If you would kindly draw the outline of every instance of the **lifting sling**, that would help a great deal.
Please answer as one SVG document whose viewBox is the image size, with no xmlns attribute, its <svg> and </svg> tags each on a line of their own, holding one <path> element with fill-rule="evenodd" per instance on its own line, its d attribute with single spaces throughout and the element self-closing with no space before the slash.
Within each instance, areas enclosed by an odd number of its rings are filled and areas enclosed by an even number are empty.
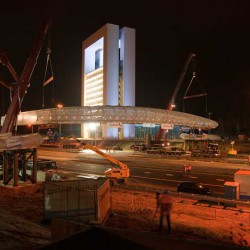
<svg viewBox="0 0 250 250">
<path fill-rule="evenodd" d="M 187 99 L 189 99 L 199 97 L 205 96 L 206 98 L 205 111 L 207 115 L 207 93 L 205 92 L 203 87 L 199 80 L 197 79 L 195 69 L 194 71 L 195 66 L 193 61 L 193 74 L 187 89 L 183 97 L 183 112 L 185 112 L 185 105 L 184 101 Z M 192 83 L 193 83 L 193 82 L 195 78 L 202 90 L 202 93 L 199 94 L 187 95 L 188 92 Z"/>
<path fill-rule="evenodd" d="M 50 38 L 49 40 L 47 50 L 47 57 L 45 71 L 43 83 L 43 91 L 42 104 L 42 108 L 46 107 L 45 106 L 45 98 L 44 100 L 45 89 L 44 89 L 50 82 L 54 81 L 54 77 L 52 65 L 51 55 L 50 42 Z M 48 64 L 49 65 L 51 72 L 51 76 L 46 80 L 45 81 L 46 77 L 48 68 Z M 52 100 L 51 102 L 53 108 L 54 100 L 54 83 L 52 86 Z"/>
</svg>

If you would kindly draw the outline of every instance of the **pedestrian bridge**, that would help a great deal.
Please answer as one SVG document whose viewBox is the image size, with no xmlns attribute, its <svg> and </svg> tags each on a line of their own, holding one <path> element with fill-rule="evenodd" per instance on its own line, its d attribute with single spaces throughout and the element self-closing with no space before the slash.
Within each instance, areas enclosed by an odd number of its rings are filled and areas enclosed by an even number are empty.
<svg viewBox="0 0 250 250">
<path fill-rule="evenodd" d="M 88 122 L 98 122 L 102 123 L 109 122 L 121 122 L 124 124 L 140 124 L 151 123 L 156 125 L 167 124 L 186 126 L 193 128 L 208 129 L 213 129 L 217 127 L 218 123 L 212 120 L 202 117 L 186 113 L 153 108 L 125 106 L 80 106 L 78 107 L 67 107 L 46 109 L 21 112 L 18 116 L 18 120 L 17 125 L 23 125 L 62 124 L 80 124 Z"/>
</svg>

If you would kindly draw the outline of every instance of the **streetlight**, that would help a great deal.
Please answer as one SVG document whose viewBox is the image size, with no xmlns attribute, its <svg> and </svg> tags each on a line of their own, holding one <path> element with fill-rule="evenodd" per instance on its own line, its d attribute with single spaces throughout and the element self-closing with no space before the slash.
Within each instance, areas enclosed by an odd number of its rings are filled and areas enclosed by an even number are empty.
<svg viewBox="0 0 250 250">
<path fill-rule="evenodd" d="M 57 108 L 62 108 L 64 106 L 61 104 L 57 104 Z"/>
<path fill-rule="evenodd" d="M 94 131 L 94 135 L 95 145 L 96 147 L 96 129 L 99 124 L 97 123 L 89 123 L 89 129 L 92 131 Z"/>
<path fill-rule="evenodd" d="M 59 103 L 58 105 L 57 103 L 57 108 L 61 109 L 62 107 L 63 109 L 63 105 Z M 61 123 L 59 123 L 59 132 L 61 138 Z"/>
<path fill-rule="evenodd" d="M 33 125 L 32 124 L 28 124 L 28 127 L 31 128 L 31 132 L 33 135 Z"/>
</svg>

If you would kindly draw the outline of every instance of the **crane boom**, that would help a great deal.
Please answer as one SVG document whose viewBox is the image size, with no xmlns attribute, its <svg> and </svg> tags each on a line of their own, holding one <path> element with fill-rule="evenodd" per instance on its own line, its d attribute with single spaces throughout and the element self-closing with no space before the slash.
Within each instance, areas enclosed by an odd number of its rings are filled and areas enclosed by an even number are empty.
<svg viewBox="0 0 250 250">
<path fill-rule="evenodd" d="M 100 150 L 98 148 L 87 143 L 82 143 L 85 149 L 89 149 L 93 151 L 102 156 L 110 162 L 111 162 L 114 167 L 105 171 L 105 176 L 111 179 L 114 184 L 114 181 L 118 182 L 120 181 L 125 182 L 128 177 L 129 177 L 130 173 L 129 169 L 127 165 L 119 161 L 115 158 L 107 154 L 106 154 Z"/>
<path fill-rule="evenodd" d="M 181 72 L 175 88 L 168 104 L 167 109 L 171 111 L 175 106 L 175 100 L 179 90 L 184 78 L 189 65 L 191 61 L 196 55 L 197 54 L 191 53 L 190 53 Z M 164 129 L 160 128 L 156 137 L 156 140 L 160 142 Z M 166 139 L 166 134 L 165 137 Z"/>
<path fill-rule="evenodd" d="M 177 95 L 182 83 L 187 71 L 189 65 L 191 61 L 195 55 L 194 53 L 190 53 L 182 70 L 178 80 L 175 87 L 174 91 L 171 97 L 167 107 L 167 110 L 173 110 L 173 109 L 175 106 L 175 99 Z M 164 129 L 160 128 L 156 137 L 156 140 L 160 142 Z M 167 138 L 167 134 L 169 134 L 166 132 L 165 138 Z"/>
<path fill-rule="evenodd" d="M 42 27 L 41 32 L 29 57 L 26 62 L 20 78 L 17 75 L 10 63 L 7 56 L 2 52 L 0 58 L 2 64 L 7 66 L 12 75 L 17 82 L 17 87 L 13 93 L 12 100 L 9 107 L 4 120 L 3 125 L 1 129 L 1 133 L 7 133 L 12 131 L 15 126 L 17 119 L 17 117 L 21 109 L 21 105 L 28 87 L 29 87 L 30 83 L 29 83 L 39 55 L 45 38 L 49 28 L 52 22 L 48 18 L 44 23 Z"/>
<path fill-rule="evenodd" d="M 168 105 L 167 110 L 172 110 L 175 105 L 175 100 L 179 90 L 184 78 L 188 67 L 191 61 L 195 55 L 194 53 L 190 53 L 182 70 L 178 80 L 176 86 L 174 90 L 171 98 Z"/>
</svg>

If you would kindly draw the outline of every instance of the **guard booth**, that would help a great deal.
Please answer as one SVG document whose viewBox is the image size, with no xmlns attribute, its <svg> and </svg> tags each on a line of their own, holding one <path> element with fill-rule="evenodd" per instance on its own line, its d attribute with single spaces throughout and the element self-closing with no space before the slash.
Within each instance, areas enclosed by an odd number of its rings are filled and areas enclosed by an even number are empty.
<svg viewBox="0 0 250 250">
<path fill-rule="evenodd" d="M 225 182 L 224 185 L 224 198 L 232 200 L 238 200 L 239 198 L 239 183 L 237 182 Z M 230 203 L 224 205 L 228 206 L 232 206 L 236 207 L 238 205 L 236 204 L 228 204 Z"/>
</svg>

